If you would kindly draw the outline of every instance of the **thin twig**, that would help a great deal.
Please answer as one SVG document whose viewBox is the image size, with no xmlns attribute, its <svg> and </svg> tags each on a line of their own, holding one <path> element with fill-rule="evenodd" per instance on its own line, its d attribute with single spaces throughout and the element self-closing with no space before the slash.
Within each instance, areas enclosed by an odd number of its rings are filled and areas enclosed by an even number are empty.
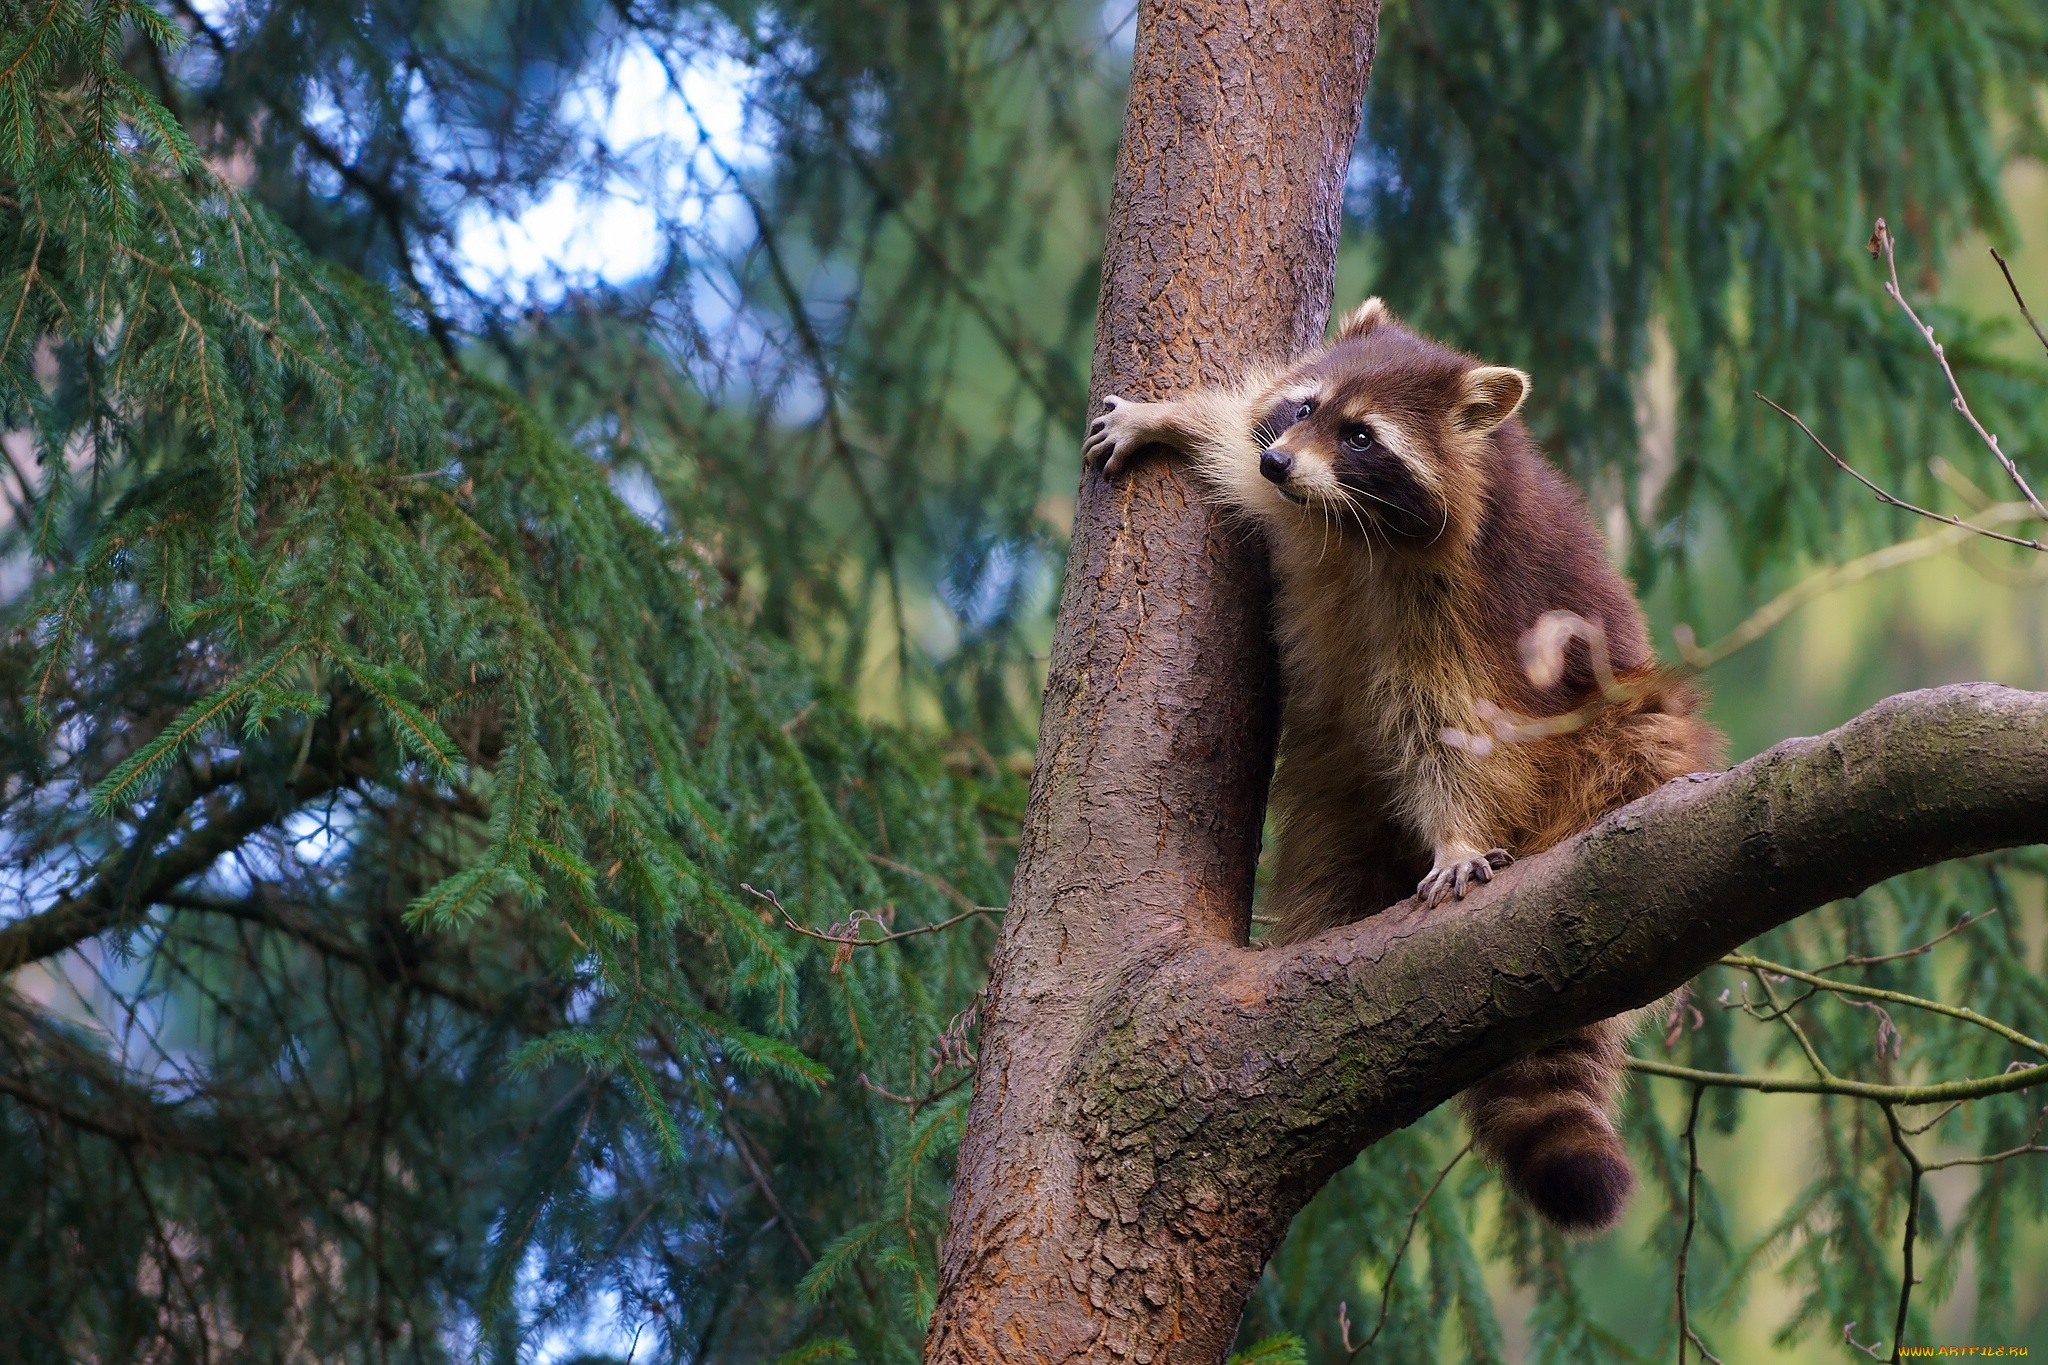
<svg viewBox="0 0 2048 1365">
<path fill-rule="evenodd" d="M 1675 1304 L 1678 1333 L 1678 1365 L 1685 1365 L 1687 1344 L 1698 1340 L 1690 1325 L 1687 1286 L 1689 1251 L 1697 1220 L 1696 1184 L 1699 1171 L 1697 1147 L 1697 1124 L 1705 1085 L 1694 1084 L 1687 1123 L 1683 1133 L 1688 1163 L 1686 1190 L 1686 1222 L 1675 1265 Z M 1702 1343 L 1699 1348 L 1703 1359 L 1716 1365 L 1721 1364 Z"/>
<path fill-rule="evenodd" d="M 1906 1141 L 1891 1105 L 1881 1105 L 1894 1145 L 1907 1162 L 1910 1173 L 1902 1251 L 1902 1282 L 1896 1318 L 1891 1361 L 1894 1365 L 1899 1361 L 1908 1319 L 1911 1294 L 1914 1283 L 1914 1256 L 1922 1181 L 1927 1169 Z"/>
<path fill-rule="evenodd" d="M 1958 1100 L 1950 1103 L 1919 1126 L 1902 1126 L 1902 1130 L 1910 1136 L 1919 1136 L 1929 1131 L 1943 1120 L 1962 1106 L 1966 1101 Z"/>
<path fill-rule="evenodd" d="M 1472 1143 L 1467 1142 L 1439 1172 L 1410 1213 L 1404 1233 L 1383 1279 L 1380 1308 L 1375 1327 L 1365 1338 L 1354 1346 L 1349 1341 L 1348 1310 L 1340 1302 L 1340 1334 L 1352 1358 L 1374 1342 L 1384 1329 L 1388 1318 L 1392 1292 L 1399 1267 L 1412 1241 L 1420 1215 L 1451 1172 L 1472 1149 Z"/>
<path fill-rule="evenodd" d="M 1813 432 L 1802 419 L 1760 392 L 1753 395 L 1794 423 L 1838 467 L 1869 489 L 1879 502 L 1951 526 L 2000 542 L 2044 552 L 2048 550 L 2040 541 L 2012 536 L 1965 521 L 1953 515 L 1938 513 L 1898 498 L 1847 463 Z M 2032 493 L 2021 480 L 2021 485 L 2032 505 Z"/>
<path fill-rule="evenodd" d="M 1793 1035 L 1817 1076 L 1824 1080 L 1835 1080 L 1835 1076 L 1822 1060 L 1806 1032 L 1789 1013 L 1790 1006 L 1779 1007 L 1766 970 L 1760 965 L 1749 963 L 1728 963 L 1749 967 L 1772 1013 L 1772 1017 L 1781 1021 Z"/>
<path fill-rule="evenodd" d="M 2048 1152 L 2048 1146 L 2033 1141 L 2040 1135 L 2044 1122 L 2048 1122 L 2048 1108 L 2044 1108 L 2037 1117 L 2036 1123 L 2023 1144 L 2000 1152 L 1978 1156 L 1955 1158 L 1943 1162 L 1927 1164 L 1923 1168 L 1929 1172 L 1961 1166 L 1980 1166 L 1997 1164 L 2006 1160 L 2026 1154 Z M 1909 1135 L 1916 1130 L 1904 1129 Z"/>
<path fill-rule="evenodd" d="M 2018 307 L 2023 317 L 2043 345 L 2048 350 L 2048 335 L 2034 318 L 2023 299 L 2006 261 L 1993 246 L 1989 252 L 1999 266 Z"/>
<path fill-rule="evenodd" d="M 762 891 L 742 882 L 742 890 L 773 905 L 782 916 L 787 927 L 801 935 L 849 948 L 878 946 L 891 942 L 944 930 L 974 916 L 1003 914 L 1004 908 L 977 906 L 946 920 L 899 931 L 886 930 L 881 938 L 869 939 L 858 937 L 862 923 L 881 922 L 869 912 L 859 911 L 844 929 L 838 926 L 822 931 L 809 928 L 795 921 L 773 891 Z"/>
<path fill-rule="evenodd" d="M 1632 1056 L 1624 1062 L 1629 1070 L 1688 1082 L 1767 1093 L 1832 1094 L 1908 1106 L 1943 1103 L 2021 1091 L 2048 1081 L 2048 1064 L 2025 1067 L 1992 1076 L 1914 1086 L 1883 1085 L 1838 1077 L 1819 1079 L 1710 1072 Z"/>
<path fill-rule="evenodd" d="M 856 1078 L 862 1086 L 883 1099 L 905 1106 L 910 1110 L 910 1116 L 913 1120 L 923 1107 L 958 1090 L 974 1078 L 971 1071 L 945 1086 L 922 1095 L 899 1095 L 872 1081 L 864 1071 Z"/>
<path fill-rule="evenodd" d="M 1916 1008 L 1958 1019 L 1993 1032 L 2008 1042 L 2044 1057 L 2048 1057 L 2048 1045 L 1972 1010 L 1897 992 L 1819 977 L 1799 969 L 1742 954 L 1730 954 L 1720 960 L 1722 965 L 1784 977 L 1839 995 L 1852 995 Z"/>
<path fill-rule="evenodd" d="M 1894 241 L 1883 219 L 1878 218 L 1871 239 L 1872 255 L 1882 252 L 1890 275 L 1885 290 L 1900 306 L 1929 345 L 1942 369 L 1951 389 L 1953 406 L 1967 421 L 1993 453 L 2038 517 L 2048 521 L 2048 509 L 2035 494 L 2016 465 L 2001 448 L 1997 437 L 1986 430 L 1972 412 L 1941 346 L 1936 339 L 1932 328 L 1924 323 L 1906 300 L 1899 283 L 1894 254 Z"/>
<path fill-rule="evenodd" d="M 1847 967 L 1865 967 L 1926 954 L 1943 941 L 1982 920 L 1998 914 L 2001 907 L 1994 907 L 1980 914 L 1966 917 L 1936 937 L 1910 949 L 1876 956 L 1852 955 L 1811 970 L 1816 974 Z"/>
<path fill-rule="evenodd" d="M 1690 1248 L 1697 1222 L 1697 1124 L 1704 1090 L 1711 1086 L 1784 1093 L 1831 1094 L 1872 1101 L 1883 1111 L 1890 1139 L 1907 1164 L 1906 1211 L 1901 1246 L 1901 1284 L 1889 1357 L 1882 1338 L 1868 1345 L 1854 1339 L 1855 1321 L 1843 1327 L 1843 1344 L 1878 1361 L 1899 1365 L 1910 1320 L 1922 1194 L 1927 1173 L 1959 1166 L 1992 1166 L 2024 1155 L 2048 1153 L 2048 1145 L 2037 1141 L 2048 1122 L 2048 1107 L 2043 1108 L 2021 1144 L 1996 1152 L 1932 1162 L 1923 1161 L 1906 1138 L 1926 1133 L 1970 1099 L 2028 1089 L 2048 1079 L 2048 1066 L 2014 1062 L 1999 1076 L 1921 1086 L 1875 1085 L 1835 1076 L 1823 1063 L 1790 1012 L 1822 992 L 1836 995 L 1846 1004 L 1878 1010 L 1882 1018 L 1878 1048 L 1882 1057 L 1888 1034 L 1896 1057 L 1898 1032 L 1878 1000 L 1922 1008 L 1984 1027 L 2008 1041 L 2047 1057 L 2048 1045 L 1972 1011 L 1891 991 L 1838 981 L 1753 956 L 1730 953 L 1720 964 L 1750 972 L 1764 997 L 1763 1007 L 1750 1004 L 1745 990 L 1741 1008 L 1761 1022 L 1782 1022 L 1791 1030 L 1817 1076 L 1810 1080 L 1707 1072 L 1631 1056 L 1624 1060 L 1628 1069 L 1687 1082 L 1693 1088 L 1683 1139 L 1687 1152 L 1686 1223 L 1675 1262 L 1674 1291 L 1679 1365 L 1686 1363 L 1688 1345 L 1696 1346 L 1706 1365 L 1719 1365 L 1690 1322 L 1687 1280 Z M 1918 957 L 1997 909 L 1964 919 L 1927 942 L 1895 953 L 1843 958 L 1822 970 Z M 1897 1107 L 1943 1104 L 1939 1111 L 1916 1127 L 1900 1122 Z M 1799 982 L 1808 988 L 1805 993 L 1781 1005 L 1772 987 L 1773 982 Z"/>
</svg>

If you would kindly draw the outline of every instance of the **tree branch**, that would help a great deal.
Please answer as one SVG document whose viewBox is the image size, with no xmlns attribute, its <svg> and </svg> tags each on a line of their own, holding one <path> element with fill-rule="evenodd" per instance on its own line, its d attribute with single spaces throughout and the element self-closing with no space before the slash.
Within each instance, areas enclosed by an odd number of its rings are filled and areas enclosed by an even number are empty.
<svg viewBox="0 0 2048 1365">
<path fill-rule="evenodd" d="M 1232 1139 L 1281 1167 L 1281 1188 L 1311 1191 L 1366 1144 L 1416 1118 L 1515 1056 L 1590 1023 L 1654 1001 L 1750 937 L 1914 867 L 2048 838 L 2048 695 L 1972 683 L 1893 697 L 1828 735 L 1788 741 L 1727 773 L 1683 778 L 1616 812 L 1558 848 L 1507 869 L 1468 901 L 1425 910 L 1411 900 L 1297 946 L 1273 950 L 1194 948 L 1123 984 L 1102 1014 L 1082 1086 L 1112 1148 L 1127 1126 L 1174 1130 L 1176 1108 L 1203 1107 L 1206 1145 Z M 2048 1082 L 2047 1069 L 1915 1089 L 1914 1099 L 1930 1102 Z M 1728 1079 L 1645 1063 L 1639 1068 L 1688 1080 L 1730 1083 Z M 1755 1088 L 1800 1090 L 1804 1082 L 1759 1078 Z M 1831 1088 L 1862 1093 L 1859 1083 L 1833 1079 Z M 1236 1106 L 1218 1096 L 1257 1097 Z"/>
<path fill-rule="evenodd" d="M 125 855 L 115 855 L 78 894 L 65 897 L 43 911 L 0 928 L 0 977 L 76 946 L 117 926 L 125 916 L 145 910 L 186 880 L 199 874 L 281 815 L 284 807 L 262 787 L 244 787 L 241 800 L 229 809 L 210 812 L 205 824 L 183 836 L 174 846 L 137 870 Z M 312 799 L 340 785 L 340 779 L 309 771 L 291 794 L 297 803 Z"/>
<path fill-rule="evenodd" d="M 157 898 L 158 902 L 177 910 L 216 915 L 278 932 L 306 944 L 320 954 L 346 964 L 376 980 L 388 974 L 369 950 L 319 927 L 304 907 L 278 901 L 268 888 L 259 884 L 249 896 L 234 898 L 172 891 Z M 405 972 L 403 985 L 443 1000 L 481 1019 L 504 1020 L 531 1033 L 545 1033 L 560 1025 L 562 1019 L 537 1002 L 514 996 L 495 996 L 413 970 Z"/>
<path fill-rule="evenodd" d="M 318 1126 L 303 1112 L 287 1114 L 249 1098 L 204 1089 L 176 1100 L 159 1097 L 149 1080 L 119 1066 L 102 1051 L 69 1034 L 34 1007 L 0 999 L 0 1093 L 68 1128 L 154 1151 L 175 1151 L 223 1161 L 257 1160 L 291 1150 L 317 1137 L 320 1127 L 346 1126 L 352 1115 Z M 219 1114 L 232 1110 L 239 1118 L 236 1124 L 216 1123 Z"/>
</svg>

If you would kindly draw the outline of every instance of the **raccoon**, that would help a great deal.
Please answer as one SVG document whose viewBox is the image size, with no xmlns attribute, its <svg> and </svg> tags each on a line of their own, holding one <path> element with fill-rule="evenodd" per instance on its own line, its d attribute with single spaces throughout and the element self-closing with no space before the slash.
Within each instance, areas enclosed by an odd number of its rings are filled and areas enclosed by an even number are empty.
<svg viewBox="0 0 2048 1365">
<path fill-rule="evenodd" d="M 1416 894 L 1428 905 L 1462 897 L 1511 861 L 1549 848 L 1670 779 L 1721 765 L 1722 739 L 1699 715 L 1698 692 L 1659 670 L 1633 589 L 1607 561 L 1591 513 L 1515 416 L 1531 385 L 1522 370 L 1486 364 L 1406 328 L 1374 297 L 1343 318 L 1334 340 L 1290 361 L 1160 404 L 1109 397 L 1084 440 L 1084 456 L 1113 478 L 1144 448 L 1161 445 L 1185 454 L 1213 497 L 1263 531 L 1276 578 L 1274 617 L 1286 697 L 1272 800 L 1278 824 L 1277 866 L 1266 900 L 1276 943 L 1297 942 Z M 1565 1231 L 1596 1232 L 1620 1218 L 1634 1182 L 1615 1123 L 1632 1023 L 1623 1017 L 1589 1027 L 1506 1066 L 1459 1097 L 1476 1146 L 1543 1217 Z M 1502 718 L 1577 714 L 1575 728 L 1528 726 L 1511 742 L 1496 740 Z"/>
</svg>

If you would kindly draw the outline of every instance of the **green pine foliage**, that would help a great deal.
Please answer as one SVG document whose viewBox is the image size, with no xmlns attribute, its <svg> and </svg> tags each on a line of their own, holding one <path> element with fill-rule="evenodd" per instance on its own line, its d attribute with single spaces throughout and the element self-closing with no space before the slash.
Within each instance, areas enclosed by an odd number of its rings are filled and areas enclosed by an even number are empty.
<svg viewBox="0 0 2048 1365">
<path fill-rule="evenodd" d="M 914 1360 L 928 1313 L 988 951 L 1018 820 L 1075 451 L 1129 17 L 1123 10 L 955 0 L 901 4 L 213 4 L 0 0 L 0 438 L 9 504 L 0 546 L 0 878 L 20 907 L 0 927 L 0 1303 L 24 1359 L 433 1359 Z M 2030 4 L 1528 3 L 1388 4 L 1351 193 L 1343 276 L 1440 333 L 1537 375 L 1530 415 L 1549 447 L 1623 523 L 1637 579 L 1692 592 L 1704 565 L 1735 561 L 1752 593 L 1918 528 L 1852 490 L 1749 390 L 1783 400 L 1901 493 L 1938 503 L 1924 460 L 1938 451 L 1990 488 L 1998 472 L 1958 434 L 1939 376 L 1862 251 L 1877 213 L 1899 230 L 1909 289 L 1924 295 L 1964 228 L 2008 235 L 1996 174 L 2012 154 L 2039 152 L 2048 21 Z M 1240 1360 L 1625 1360 L 1670 1358 L 1679 1249 L 1695 1326 L 1711 1347 L 1756 1286 L 1782 1276 L 1798 1294 L 1782 1340 L 1815 1353 L 1892 1337 L 1909 1172 L 1875 1106 L 1688 1086 L 1639 1076 L 1627 1115 L 1647 1216 L 1601 1244 L 1565 1245 L 1503 1199 L 1446 1111 L 1375 1145 L 1302 1214 L 1246 1315 Z M 1840 969 L 1841 979 L 1969 1006 L 2038 1039 L 2048 1024 L 2023 908 L 2046 870 L 2037 851 L 1918 873 L 1787 927 L 1753 947 L 1793 966 L 1887 956 L 1997 909 L 1929 953 Z M 2020 1333 L 2027 1249 L 2048 1213 L 2048 1165 L 2025 1156 L 1964 1171 L 1960 1204 L 1922 1196 L 1911 1341 L 1944 1299 L 1968 1293 L 1982 1340 Z M 651 204 L 664 249 L 641 277 L 493 282 L 469 268 L 464 225 L 539 203 L 565 182 Z M 1999 1074 L 2019 1054 L 1965 1020 L 1817 997 L 1792 1016 L 1838 1072 L 1889 1082 Z M 1708 1072 L 1799 1072 L 1805 1055 L 1747 971 L 1716 967 L 1639 1054 Z M 2000 323 L 1931 312 L 1974 404 L 2022 457 L 2044 439 L 2043 369 L 1993 349 Z M 704 117 L 702 71 L 739 90 L 746 135 L 662 149 L 590 114 L 648 63 Z M 1727 1142 L 1787 1123 L 1788 1105 L 1821 1115 L 1808 1182 L 1772 1228 L 1742 1228 Z M 2008 1094 L 1970 1102 L 1914 1143 L 1928 1161 L 2029 1146 L 2039 1105 Z M 1638 376 L 1667 343 L 1679 428 L 1670 465 L 1640 460 Z"/>
<path fill-rule="evenodd" d="M 505 387 L 457 368 L 372 285 L 309 256 L 277 219 L 202 164 L 159 102 L 115 65 L 129 40 L 168 41 L 161 18 L 58 4 L 45 25 L 20 24 L 1 65 L 12 110 L 3 208 L 7 428 L 26 433 L 40 475 L 22 480 L 9 541 L 36 578 L 13 612 L 4 656 L 9 878 L 32 915 L 11 927 L 10 967 L 76 944 L 105 946 L 7 999 L 4 1298 L 30 1359 L 197 1357 L 265 1342 L 324 1358 L 390 1353 L 436 1359 L 470 1340 L 502 1350 L 604 1294 L 681 1356 L 715 1335 L 747 1355 L 827 1325 L 886 1355 L 928 1309 L 948 1157 L 962 1120 L 956 1051 L 926 1055 L 979 989 L 989 918 L 884 950 L 843 948 L 795 933 L 744 885 L 770 890 L 816 931 L 861 912 L 898 931 L 1002 899 L 983 810 L 1016 806 L 1013 776 L 859 721 L 847 697 L 721 611 L 719 575 L 685 536 L 653 530 L 611 491 L 604 471 Z M 822 1274 L 819 1200 L 876 1218 L 861 1249 L 893 1283 Z"/>
</svg>

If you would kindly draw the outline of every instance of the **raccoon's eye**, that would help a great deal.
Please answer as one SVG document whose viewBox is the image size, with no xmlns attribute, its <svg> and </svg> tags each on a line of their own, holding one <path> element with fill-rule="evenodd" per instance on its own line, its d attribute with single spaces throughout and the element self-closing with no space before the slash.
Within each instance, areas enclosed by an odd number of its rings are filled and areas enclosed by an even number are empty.
<svg viewBox="0 0 2048 1365">
<path fill-rule="evenodd" d="M 1361 424 L 1350 424 L 1344 429 L 1341 439 L 1344 447 L 1355 452 L 1363 453 L 1371 449 L 1376 441 L 1370 428 Z"/>
<path fill-rule="evenodd" d="M 1311 415 L 1314 408 L 1314 403 L 1305 401 L 1297 409 L 1294 419 L 1297 422 L 1304 420 Z"/>
</svg>

